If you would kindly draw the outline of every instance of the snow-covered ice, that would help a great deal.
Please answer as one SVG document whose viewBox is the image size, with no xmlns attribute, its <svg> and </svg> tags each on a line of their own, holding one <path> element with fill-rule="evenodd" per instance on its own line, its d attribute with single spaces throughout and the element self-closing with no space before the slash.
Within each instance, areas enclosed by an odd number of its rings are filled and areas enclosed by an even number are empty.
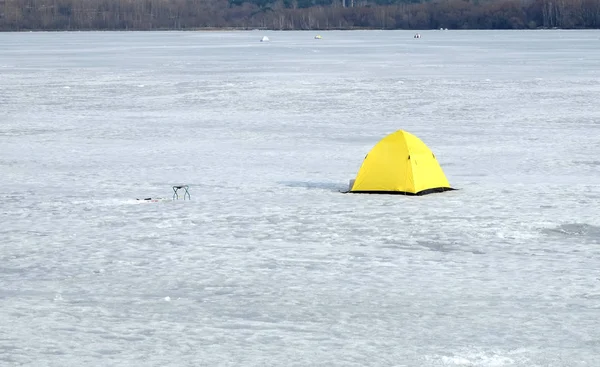
<svg viewBox="0 0 600 367">
<path fill-rule="evenodd" d="M 423 31 L 416 41 L 411 31 L 324 32 L 323 40 L 315 41 L 309 32 L 264 32 L 272 42 L 258 43 L 256 32 L 85 32 L 0 34 L 0 365 L 81 366 L 600 366 L 600 47 L 598 31 Z M 422 139 L 435 153 L 452 185 L 461 190 L 419 197 L 342 194 L 370 148 L 386 134 L 404 128 Z M 173 185 L 190 184 L 191 200 L 144 202 L 136 198 L 171 198 Z"/>
</svg>

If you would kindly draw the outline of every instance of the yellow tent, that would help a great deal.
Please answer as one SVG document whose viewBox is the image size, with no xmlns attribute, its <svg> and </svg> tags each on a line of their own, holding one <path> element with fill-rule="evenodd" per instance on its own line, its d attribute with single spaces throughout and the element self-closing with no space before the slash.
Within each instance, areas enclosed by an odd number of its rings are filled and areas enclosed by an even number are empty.
<svg viewBox="0 0 600 367">
<path fill-rule="evenodd" d="M 403 130 L 399 130 L 385 137 L 372 148 L 365 158 L 350 189 L 350 193 L 382 193 L 391 194 L 422 195 L 437 192 L 452 190 L 445 175 L 431 150 L 417 137 Z"/>
</svg>

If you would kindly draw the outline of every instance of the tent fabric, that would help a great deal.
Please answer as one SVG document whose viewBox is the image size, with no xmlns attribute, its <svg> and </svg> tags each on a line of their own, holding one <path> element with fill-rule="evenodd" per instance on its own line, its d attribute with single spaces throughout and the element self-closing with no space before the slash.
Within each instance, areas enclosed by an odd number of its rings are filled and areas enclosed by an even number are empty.
<svg viewBox="0 0 600 367">
<path fill-rule="evenodd" d="M 417 137 L 403 130 L 399 130 L 385 137 L 374 146 L 365 158 L 358 172 L 350 192 L 355 193 L 377 193 L 419 195 L 450 190 L 452 189 L 433 152 Z"/>
</svg>

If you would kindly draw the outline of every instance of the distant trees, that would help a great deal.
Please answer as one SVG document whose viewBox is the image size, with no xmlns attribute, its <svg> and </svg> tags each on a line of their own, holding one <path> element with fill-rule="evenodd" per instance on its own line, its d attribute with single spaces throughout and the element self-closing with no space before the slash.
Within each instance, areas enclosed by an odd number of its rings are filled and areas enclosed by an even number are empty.
<svg viewBox="0 0 600 367">
<path fill-rule="evenodd" d="M 162 29 L 185 29 L 215 27 L 259 28 L 289 30 L 296 29 L 340 29 L 363 28 L 396 29 L 428 29 L 435 28 L 464 29 L 516 29 L 546 27 L 571 28 L 600 28 L 600 0 L 0 0 L 0 30 L 43 30 L 134 29 L 139 30 Z"/>
</svg>

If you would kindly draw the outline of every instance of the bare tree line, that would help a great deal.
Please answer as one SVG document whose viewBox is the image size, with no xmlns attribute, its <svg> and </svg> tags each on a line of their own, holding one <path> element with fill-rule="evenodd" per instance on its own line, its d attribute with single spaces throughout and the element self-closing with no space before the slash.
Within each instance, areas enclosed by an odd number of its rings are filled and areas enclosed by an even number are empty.
<svg viewBox="0 0 600 367">
<path fill-rule="evenodd" d="M 284 4 L 282 0 L 272 3 L 261 3 L 245 2 L 234 6 L 227 0 L 0 0 L 0 31 L 42 30 L 123 30 L 225 28 L 294 30 L 342 29 L 365 28 L 392 29 L 427 29 L 438 28 L 461 29 L 516 29 L 546 27 L 571 28 L 600 28 L 600 0 L 437 0 L 418 3 L 396 3 L 381 5 L 364 0 L 330 0 L 331 4 L 326 6 L 298 7 L 296 1 Z"/>
</svg>

